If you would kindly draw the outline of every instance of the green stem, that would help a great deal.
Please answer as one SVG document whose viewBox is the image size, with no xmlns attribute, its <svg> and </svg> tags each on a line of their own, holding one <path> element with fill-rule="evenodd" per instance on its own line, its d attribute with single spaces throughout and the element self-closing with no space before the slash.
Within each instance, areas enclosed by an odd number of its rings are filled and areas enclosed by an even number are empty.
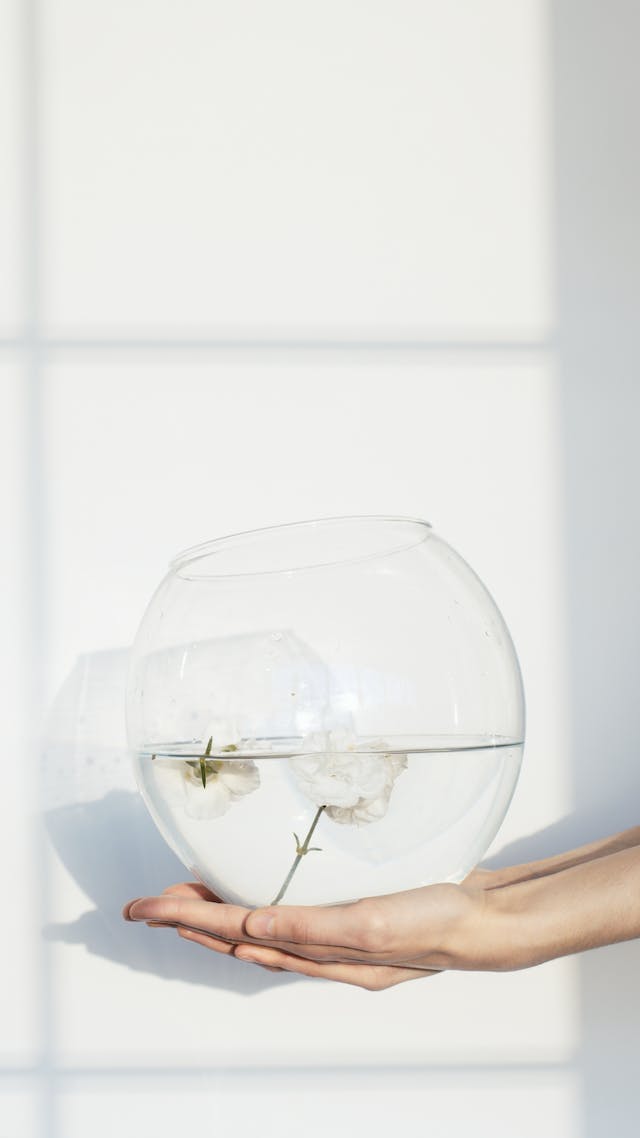
<svg viewBox="0 0 640 1138">
<path fill-rule="evenodd" d="M 278 893 L 275 898 L 271 903 L 272 906 L 277 905 L 284 895 L 303 857 L 309 852 L 309 842 L 311 838 L 323 812 L 326 808 L 326 804 L 319 807 L 302 845 L 297 844 L 297 853 L 292 865 Z"/>
</svg>

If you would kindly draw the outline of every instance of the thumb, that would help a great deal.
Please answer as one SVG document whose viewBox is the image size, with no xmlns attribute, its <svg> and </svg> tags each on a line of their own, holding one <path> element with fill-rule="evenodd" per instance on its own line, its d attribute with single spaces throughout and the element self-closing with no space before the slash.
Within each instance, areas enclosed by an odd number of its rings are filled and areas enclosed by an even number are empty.
<svg viewBox="0 0 640 1138">
<path fill-rule="evenodd" d="M 281 941 L 303 945 L 308 944 L 357 947 L 362 931 L 362 919 L 358 917 L 358 902 L 322 907 L 301 907 L 287 906 L 258 909 L 250 913 L 245 922 L 245 933 L 253 938 Z"/>
</svg>

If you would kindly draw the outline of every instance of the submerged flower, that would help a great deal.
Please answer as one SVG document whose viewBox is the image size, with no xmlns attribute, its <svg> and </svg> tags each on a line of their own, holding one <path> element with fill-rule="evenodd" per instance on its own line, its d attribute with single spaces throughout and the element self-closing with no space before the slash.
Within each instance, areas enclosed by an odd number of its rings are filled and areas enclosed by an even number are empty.
<svg viewBox="0 0 640 1138">
<path fill-rule="evenodd" d="M 182 806 L 189 817 L 200 820 L 217 818 L 226 813 L 232 802 L 258 789 L 261 775 L 255 762 L 249 759 L 232 759 L 226 760 L 209 758 L 212 746 L 208 746 L 202 758 L 196 760 L 156 759 L 156 782 L 166 801 L 173 805 Z"/>
<path fill-rule="evenodd" d="M 283 898 L 303 858 L 313 851 L 321 852 L 321 847 L 308 845 L 322 816 L 326 814 L 335 822 L 360 824 L 374 822 L 383 818 L 387 811 L 393 786 L 398 776 L 408 766 L 406 754 L 385 753 L 386 742 L 380 739 L 359 743 L 352 732 L 342 728 L 325 733 L 314 733 L 304 740 L 306 752 L 290 760 L 291 768 L 300 789 L 318 808 L 303 842 L 294 832 L 296 856 L 272 904 L 277 905 Z"/>
<path fill-rule="evenodd" d="M 321 737 L 324 744 L 329 743 L 329 748 L 321 752 L 309 753 L 290 760 L 298 784 L 303 793 L 318 806 L 326 806 L 326 814 L 338 823 L 369 823 L 379 820 L 386 814 L 393 785 L 397 777 L 407 766 L 407 756 L 383 753 L 384 740 L 376 740 L 371 743 L 359 744 L 346 732 L 330 732 L 327 738 Z M 318 742 L 317 736 L 306 742 Z"/>
<path fill-rule="evenodd" d="M 256 790 L 260 784 L 260 777 L 258 768 L 252 760 L 238 760 L 227 761 L 219 760 L 207 762 L 208 771 L 205 786 L 203 786 L 199 769 L 187 767 L 183 777 L 185 790 L 185 811 L 188 816 L 197 819 L 209 819 L 219 817 L 227 811 L 232 802 Z"/>
<path fill-rule="evenodd" d="M 380 820 L 387 812 L 394 782 L 401 772 L 406 769 L 408 764 L 406 755 L 383 754 L 376 757 L 383 767 L 385 778 L 384 786 L 380 794 L 374 798 L 364 796 L 360 797 L 354 805 L 349 807 L 336 806 L 328 806 L 326 812 L 333 821 L 343 824 L 348 823 L 355 824 L 370 823 Z"/>
</svg>

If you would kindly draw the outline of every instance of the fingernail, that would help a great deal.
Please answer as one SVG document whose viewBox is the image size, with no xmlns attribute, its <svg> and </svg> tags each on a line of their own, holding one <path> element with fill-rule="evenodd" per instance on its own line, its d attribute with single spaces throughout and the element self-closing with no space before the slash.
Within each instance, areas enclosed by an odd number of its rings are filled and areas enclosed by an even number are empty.
<svg viewBox="0 0 640 1138">
<path fill-rule="evenodd" d="M 267 937 L 273 935 L 275 920 L 273 915 L 269 913 L 259 912 L 254 912 L 247 920 L 246 928 L 249 935 L 256 937 Z"/>
<path fill-rule="evenodd" d="M 141 898 L 137 898 L 132 901 L 128 903 L 123 907 L 122 911 L 122 915 L 125 920 L 133 920 L 133 917 L 131 915 L 131 910 L 133 907 Z"/>
</svg>

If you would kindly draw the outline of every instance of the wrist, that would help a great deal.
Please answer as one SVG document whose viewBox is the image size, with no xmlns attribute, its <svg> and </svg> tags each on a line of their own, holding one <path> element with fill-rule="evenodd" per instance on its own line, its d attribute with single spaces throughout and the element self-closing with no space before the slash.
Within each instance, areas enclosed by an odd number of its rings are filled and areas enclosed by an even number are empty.
<svg viewBox="0 0 640 1138">
<path fill-rule="evenodd" d="M 494 964 L 486 966 L 501 971 L 510 971 L 522 969 L 539 963 L 546 958 L 542 938 L 544 923 L 541 919 L 539 902 L 541 897 L 540 878 L 529 878 L 515 882 L 487 895 L 487 920 L 484 927 L 488 945 L 493 951 L 495 958 Z"/>
<path fill-rule="evenodd" d="M 502 942 L 501 953 L 501 967 L 507 970 L 516 970 L 537 965 L 588 947 L 581 940 L 575 909 L 576 897 L 574 871 L 571 869 L 518 882 L 488 896 L 488 903 L 493 915 L 494 931 L 499 927 Z"/>
<path fill-rule="evenodd" d="M 540 919 L 537 899 L 529 886 L 538 883 L 532 882 L 488 890 L 474 891 L 464 914 L 455 927 L 451 928 L 445 951 L 448 961 L 446 967 L 461 970 L 512 971 L 539 963 L 553 953 L 546 954 L 541 939 L 543 924 Z"/>
</svg>

